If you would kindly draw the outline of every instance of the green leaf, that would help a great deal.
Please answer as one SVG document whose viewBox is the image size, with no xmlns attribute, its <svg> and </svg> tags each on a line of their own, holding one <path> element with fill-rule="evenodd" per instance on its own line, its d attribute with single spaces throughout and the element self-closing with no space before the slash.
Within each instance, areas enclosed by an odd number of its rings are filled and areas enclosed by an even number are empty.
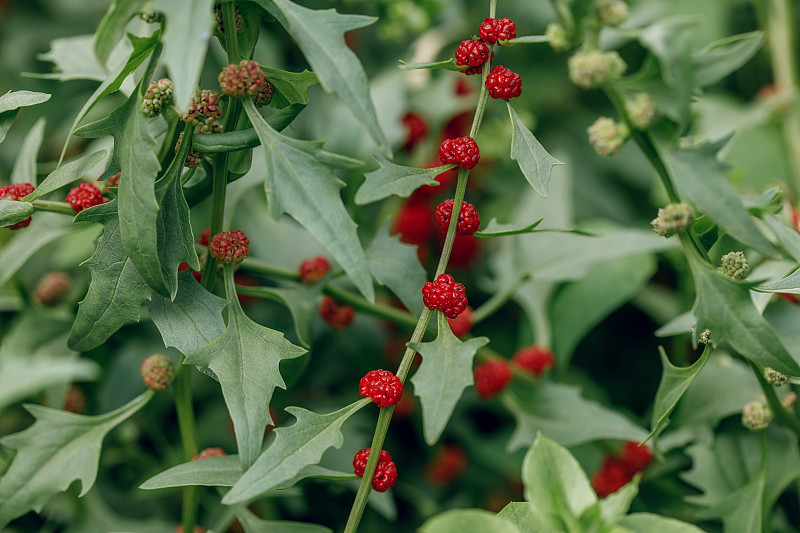
<svg viewBox="0 0 800 533">
<path fill-rule="evenodd" d="M 34 213 L 34 208 L 32 204 L 24 201 L 6 200 L 0 199 L 0 228 L 11 225 L 29 218 Z"/>
<path fill-rule="evenodd" d="M 31 307 L 17 315 L 10 325 L 4 327 L 2 342 L 0 346 L 0 360 L 17 357 L 21 354 L 28 354 L 43 349 L 46 344 L 68 332 L 73 320 L 71 313 L 64 313 L 56 309 L 45 309 Z M 31 335 L 30 332 L 35 330 L 38 335 Z"/>
<path fill-rule="evenodd" d="M 247 287 L 241 286 L 237 287 L 237 292 L 247 295 L 270 299 L 282 304 L 288 308 L 292 317 L 298 339 L 304 347 L 310 347 L 312 339 L 312 328 L 314 320 L 318 312 L 318 302 L 322 287 L 318 285 L 307 286 L 299 285 L 279 288 L 269 287 Z"/>
<path fill-rule="evenodd" d="M 262 66 L 261 68 L 265 73 L 267 80 L 273 85 L 274 91 L 270 105 L 279 109 L 283 109 L 298 104 L 307 105 L 309 101 L 308 88 L 319 83 L 319 81 L 316 74 L 307 70 L 298 73 L 269 68 Z"/>
<path fill-rule="evenodd" d="M 363 398 L 337 411 L 324 415 L 320 415 L 299 407 L 289 407 L 285 409 L 298 420 L 292 426 L 275 428 L 275 441 L 242 476 L 235 486 L 228 492 L 222 500 L 224 504 L 231 504 L 250 500 L 279 485 L 293 478 L 305 467 L 319 463 L 325 451 L 331 447 L 339 449 L 344 439 L 340 428 L 347 419 L 370 402 L 369 398 Z"/>
<path fill-rule="evenodd" d="M 47 356 L 28 356 L 28 354 L 18 354 L 19 356 L 0 361 L 0 411 L 16 402 L 30 397 L 34 394 L 55 385 L 77 381 L 86 381 L 96 379 L 100 369 L 94 361 Z"/>
<path fill-rule="evenodd" d="M 593 401 L 581 397 L 577 388 L 552 382 L 543 382 L 534 387 L 512 386 L 503 396 L 503 402 L 515 417 L 517 426 L 508 443 L 508 450 L 512 451 L 529 445 L 539 432 L 566 447 L 600 439 L 643 440 L 647 434 L 645 430 L 629 421 L 626 417 Z"/>
<path fill-rule="evenodd" d="M 300 141 L 285 136 L 272 129 L 256 109 L 251 100 L 245 98 L 244 107 L 265 149 L 267 173 L 265 184 L 270 214 L 276 221 L 282 213 L 287 213 L 308 229 L 339 263 L 362 294 L 370 301 L 374 301 L 374 290 L 365 255 L 358 238 L 356 227 L 345 208 L 338 190 L 344 185 L 334 174 L 332 166 L 326 160 L 330 156 L 321 149 L 321 142 Z"/>
<path fill-rule="evenodd" d="M 575 522 L 582 513 L 597 502 L 597 498 L 584 472 L 574 457 L 563 447 L 542 435 L 538 435 L 527 452 L 522 467 L 522 479 L 524 486 L 525 500 L 531 503 L 541 517 L 546 520 L 558 531 L 568 531 L 567 525 Z"/>
<path fill-rule="evenodd" d="M 424 267 L 420 263 L 415 246 L 402 243 L 397 236 L 390 236 L 390 222 L 386 221 L 379 229 L 366 251 L 369 270 L 376 280 L 382 285 L 390 289 L 401 301 L 406 308 L 416 317 L 420 316 L 424 308 L 421 292 L 421 287 L 425 284 L 427 277 Z"/>
<path fill-rule="evenodd" d="M 244 529 L 245 533 L 261 533 L 265 532 L 276 533 L 333 533 L 333 530 L 323 526 L 314 524 L 291 521 L 262 520 L 246 509 L 242 509 L 236 512 L 237 517 Z"/>
<path fill-rule="evenodd" d="M 101 21 L 95 34 L 93 46 L 95 54 L 101 63 L 105 64 L 114 48 L 121 39 L 125 33 L 125 29 L 130 19 L 140 10 L 142 6 L 147 0 L 114 0 Z"/>
<path fill-rule="evenodd" d="M 50 42 L 51 48 L 45 53 L 37 55 L 37 59 L 54 63 L 53 72 L 44 74 L 34 73 L 26 73 L 27 76 L 39 78 L 63 81 L 78 80 L 91 80 L 102 82 L 108 78 L 109 70 L 96 59 L 93 48 L 94 35 L 88 35 L 79 35 L 55 39 Z M 113 51 L 108 61 L 111 65 L 116 65 L 124 61 L 130 52 L 130 46 L 126 43 L 120 43 Z M 127 89 L 132 91 L 132 84 L 127 84 Z"/>
<path fill-rule="evenodd" d="M 365 180 L 356 193 L 355 202 L 359 205 L 365 205 L 394 195 L 402 197 L 407 197 L 422 185 L 430 185 L 435 186 L 439 184 L 434 177 L 455 167 L 455 163 L 432 168 L 418 168 L 399 165 L 378 156 L 372 156 L 381 168 L 365 174 Z"/>
<path fill-rule="evenodd" d="M 9 469 L 0 480 L 0 528 L 4 527 L 13 519 L 32 509 L 38 509 L 48 502 L 52 496 L 67 489 L 73 481 L 79 480 L 81 484 L 80 497 L 87 493 L 95 481 L 102 442 L 106 434 L 144 406 L 152 396 L 152 391 L 147 391 L 127 404 L 107 414 L 96 416 L 85 416 L 34 405 L 25 405 L 26 410 L 36 418 L 36 422 L 26 430 L 0 439 L 0 444 L 18 450 Z"/>
<path fill-rule="evenodd" d="M 149 490 L 173 487 L 198 485 L 203 486 L 221 486 L 226 487 L 233 486 L 242 475 L 241 461 L 237 455 L 228 455 L 219 457 L 210 457 L 205 459 L 184 463 L 170 468 L 149 479 L 140 485 L 140 489 Z"/>
<path fill-rule="evenodd" d="M 423 428 L 426 444 L 433 445 L 438 441 L 464 390 L 474 383 L 472 365 L 474 356 L 478 349 L 488 344 L 489 339 L 485 337 L 473 338 L 465 342 L 460 341 L 452 332 L 443 313 L 438 312 L 438 335 L 434 341 L 409 343 L 409 347 L 417 351 L 422 357 L 422 362 L 417 372 L 410 380 L 414 385 L 414 394 L 420 398 L 423 412 Z"/>
<path fill-rule="evenodd" d="M 407 63 L 399 59 L 400 69 L 408 70 L 417 69 L 428 69 L 439 70 L 460 71 L 465 69 L 465 66 L 458 66 L 453 58 L 445 60 L 432 62 L 414 63 Z"/>
<path fill-rule="evenodd" d="M 486 510 L 472 509 L 457 509 L 444 512 L 425 521 L 416 533 L 484 533 L 488 532 L 497 533 L 518 533 L 522 532 L 513 523 Z"/>
<path fill-rule="evenodd" d="M 736 282 L 719 273 L 693 254 L 688 254 L 689 264 L 694 278 L 697 295 L 693 308 L 693 312 L 696 319 L 696 335 L 707 329 L 711 330 L 714 345 L 726 340 L 738 352 L 745 357 L 765 366 L 769 366 L 787 375 L 796 376 L 800 375 L 800 366 L 787 351 L 772 328 L 766 321 L 753 304 L 747 284 Z"/>
<path fill-rule="evenodd" d="M 497 42 L 502 46 L 514 46 L 518 44 L 526 44 L 549 43 L 551 39 L 545 35 L 535 35 L 533 36 L 522 36 L 506 41 Z"/>
<path fill-rule="evenodd" d="M 699 87 L 705 87 L 715 83 L 737 70 L 750 60 L 759 50 L 765 39 L 765 35 L 761 30 L 747 33 L 730 36 L 711 43 L 699 51 L 692 54 L 692 59 L 694 70 L 694 84 Z"/>
<path fill-rule="evenodd" d="M 0 144 L 4 140 L 18 113 L 20 107 L 31 106 L 45 102 L 50 99 L 51 94 L 26 91 L 10 91 L 0 96 Z"/>
<path fill-rule="evenodd" d="M 87 351 L 100 345 L 128 321 L 134 320 L 138 321 L 142 301 L 151 297 L 151 289 L 139 274 L 123 247 L 117 216 L 106 217 L 104 231 L 98 242 L 96 250 L 92 257 L 82 264 L 90 268 L 91 280 L 86 296 L 80 304 L 68 343 L 71 348 L 78 351 Z"/>
<path fill-rule="evenodd" d="M 222 311 L 229 303 L 208 292 L 197 282 L 190 271 L 186 270 L 178 275 L 178 290 L 173 301 L 154 293 L 151 300 L 145 302 L 150 316 L 162 335 L 165 346 L 173 346 L 186 355 L 198 350 L 219 336 L 225 329 Z"/>
<path fill-rule="evenodd" d="M 37 213 L 29 226 L 23 232 L 19 232 L 0 249 L 0 286 L 6 283 L 25 263 L 33 254 L 49 243 L 60 239 L 71 230 L 70 226 L 65 224 L 64 216 L 53 213 Z"/>
<path fill-rule="evenodd" d="M 683 395 L 704 367 L 712 350 L 711 346 L 706 346 L 700 358 L 691 365 L 683 368 L 672 365 L 663 348 L 658 346 L 663 368 L 663 374 L 655 397 L 651 421 L 651 432 L 646 440 L 650 439 L 663 430 L 668 424 L 670 415 Z"/>
<path fill-rule="evenodd" d="M 762 218 L 767 225 L 773 232 L 777 238 L 779 243 L 786 251 L 791 258 L 800 262 L 800 235 L 794 228 L 787 226 L 777 215 L 769 215 Z"/>
<path fill-rule="evenodd" d="M 602 518 L 606 524 L 616 524 L 620 519 L 626 515 L 634 499 L 638 494 L 639 490 L 638 483 L 638 475 L 633 481 L 628 483 L 620 489 L 598 502 L 601 510 L 601 514 Z"/>
<path fill-rule="evenodd" d="M 699 518 L 720 518 L 723 523 L 724 531 L 739 533 L 762 533 L 762 503 L 765 486 L 765 479 L 760 476 L 752 480 L 742 488 L 732 493 L 723 501 L 711 508 L 698 513 Z"/>
<path fill-rule="evenodd" d="M 532 233 L 535 228 L 540 225 L 544 219 L 540 218 L 533 223 L 522 226 L 514 224 L 501 224 L 494 218 L 492 218 L 483 230 L 477 232 L 473 235 L 480 237 L 496 237 L 521 234 Z"/>
<path fill-rule="evenodd" d="M 25 201 L 32 201 L 42 196 L 50 193 L 66 185 L 74 182 L 78 180 L 101 161 L 102 161 L 106 154 L 106 150 L 101 150 L 61 166 L 49 174 L 43 182 L 29 195 L 25 197 Z"/>
<path fill-rule="evenodd" d="M 573 352 L 583 338 L 608 315 L 636 295 L 656 272 L 657 264 L 655 257 L 649 254 L 621 258 L 599 264 L 583 279 L 568 284 L 552 299 L 553 351 L 558 357 L 558 368 L 563 370 L 568 368 Z"/>
<path fill-rule="evenodd" d="M 162 41 L 165 49 L 163 61 L 169 73 L 174 86 L 174 99 L 177 107 L 183 111 L 187 108 L 199 83 L 213 22 L 213 9 L 214 0 L 155 0 L 154 10 L 162 12 L 167 20 Z"/>
<path fill-rule="evenodd" d="M 694 150 L 679 150 L 664 153 L 664 158 L 680 196 L 690 203 L 723 228 L 735 238 L 770 257 L 776 257 L 779 253 L 758 228 L 733 187 L 725 177 L 723 165 L 715 157 L 722 145 L 718 143 L 704 145 Z"/>
<path fill-rule="evenodd" d="M 551 533 L 552 530 L 550 526 L 537 512 L 534 506 L 527 502 L 509 502 L 497 515 L 498 518 L 504 519 L 514 524 L 519 529 L 520 533 Z"/>
<path fill-rule="evenodd" d="M 386 157 L 392 155 L 387 140 L 378 123 L 376 112 L 373 105 L 365 72 L 357 57 L 344 42 L 344 33 L 372 24 L 377 19 L 358 15 L 341 15 L 333 9 L 321 10 L 313 10 L 298 5 L 288 0 L 254 0 L 279 21 L 296 42 L 319 79 L 323 89 L 327 92 L 335 94 L 351 111 L 354 117 L 362 123 Z"/>
<path fill-rule="evenodd" d="M 654 532 L 663 533 L 704 533 L 704 530 L 690 524 L 674 519 L 648 513 L 634 513 L 624 517 L 620 520 L 619 525 L 630 530 L 631 533 L 650 533 Z"/>
<path fill-rule="evenodd" d="M 187 355 L 184 364 L 190 364 L 210 370 L 219 382 L 227 406 L 233 422 L 238 449 L 243 468 L 250 467 L 261 452 L 265 425 L 274 423 L 268 409 L 275 387 L 287 388 L 278 368 L 282 360 L 297 358 L 307 351 L 289 342 L 282 333 L 260 325 L 248 318 L 242 310 L 237 299 L 231 265 L 227 264 L 224 271 L 226 290 L 229 300 L 228 323 L 224 332 L 211 343 Z"/>
<path fill-rule="evenodd" d="M 564 164 L 550 155 L 523 123 L 509 102 L 506 102 L 513 128 L 510 158 L 517 161 L 521 170 L 530 184 L 537 193 L 545 199 L 548 195 L 552 166 Z"/>
<path fill-rule="evenodd" d="M 260 141 L 256 132 L 252 127 L 247 129 L 213 134 L 199 134 L 195 133 L 192 137 L 192 147 L 205 154 L 209 154 L 225 152 L 233 152 L 248 148 L 252 148 L 260 145 Z M 283 131 L 299 114 L 307 106 L 299 104 L 295 104 L 287 108 L 272 114 L 266 119 L 268 124 L 277 131 Z M 362 162 L 336 154 L 330 154 L 338 159 L 334 165 L 338 168 L 351 168 L 362 166 Z"/>
<path fill-rule="evenodd" d="M 46 121 L 45 117 L 40 117 L 26 136 L 16 158 L 11 174 L 11 183 L 29 182 L 35 185 L 37 182 L 37 163 L 38 153 L 42 143 Z"/>
</svg>

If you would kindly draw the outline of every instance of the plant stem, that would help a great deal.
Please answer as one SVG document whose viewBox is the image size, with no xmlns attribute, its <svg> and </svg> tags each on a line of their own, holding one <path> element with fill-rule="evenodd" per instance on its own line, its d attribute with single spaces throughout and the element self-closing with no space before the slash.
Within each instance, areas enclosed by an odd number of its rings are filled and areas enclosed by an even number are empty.
<svg viewBox="0 0 800 533">
<path fill-rule="evenodd" d="M 793 414 L 783 406 L 778 398 L 773 386 L 767 382 L 764 376 L 764 368 L 759 364 L 747 359 L 758 381 L 764 395 L 770 408 L 776 417 L 791 431 L 800 437 L 800 420 Z"/>
<path fill-rule="evenodd" d="M 179 363 L 178 372 L 175 382 L 175 399 L 176 409 L 185 460 L 189 461 L 198 454 L 198 448 L 195 430 L 195 422 L 191 390 L 191 367 L 184 364 L 185 356 L 181 354 Z M 197 486 L 191 485 L 183 488 L 182 517 L 182 524 L 185 531 L 193 531 L 197 516 L 198 500 Z"/>
<path fill-rule="evenodd" d="M 530 273 L 526 272 L 520 272 L 514 280 L 503 290 L 492 295 L 486 302 L 473 312 L 471 321 L 473 326 L 485 319 L 496 311 L 509 300 L 519 287 L 525 283 L 530 278 Z"/>
<path fill-rule="evenodd" d="M 32 202 L 35 210 L 45 211 L 58 213 L 72 216 L 74 217 L 76 213 L 70 204 L 65 202 L 52 201 L 37 199 Z"/>
<path fill-rule="evenodd" d="M 240 58 L 237 35 L 235 5 L 233 2 L 222 3 L 222 10 L 224 34 L 225 46 L 229 63 L 238 63 Z"/>
</svg>

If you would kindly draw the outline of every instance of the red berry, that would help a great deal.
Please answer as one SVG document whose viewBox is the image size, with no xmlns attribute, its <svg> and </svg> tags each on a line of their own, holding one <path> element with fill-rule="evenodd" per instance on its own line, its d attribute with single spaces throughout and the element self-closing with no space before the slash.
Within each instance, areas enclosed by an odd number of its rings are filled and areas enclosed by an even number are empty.
<svg viewBox="0 0 800 533">
<path fill-rule="evenodd" d="M 408 152 L 412 151 L 417 144 L 424 139 L 428 132 L 428 127 L 426 122 L 422 116 L 412 111 L 410 111 L 403 115 L 401 120 L 406 130 L 406 139 L 402 147 L 404 151 Z"/>
<path fill-rule="evenodd" d="M 331 266 L 325 257 L 320 256 L 303 261 L 300 265 L 299 270 L 300 281 L 305 284 L 311 284 L 315 283 L 324 277 L 330 270 Z"/>
<path fill-rule="evenodd" d="M 204 459 L 211 457 L 219 457 L 228 455 L 221 448 L 217 447 L 211 447 L 203 450 L 196 456 L 192 458 L 192 461 L 196 461 Z"/>
<path fill-rule="evenodd" d="M 503 391 L 510 382 L 513 376 L 507 361 L 503 359 L 495 359 L 483 362 L 476 366 L 474 370 L 474 378 L 476 391 L 479 396 L 484 399 L 490 398 Z"/>
<path fill-rule="evenodd" d="M 514 22 L 507 18 L 498 19 L 492 18 L 486 18 L 479 28 L 479 35 L 482 40 L 488 44 L 494 44 L 499 40 L 507 41 L 516 38 L 516 27 Z"/>
<path fill-rule="evenodd" d="M 219 233 L 214 235 L 210 242 L 209 252 L 212 257 L 223 263 L 237 263 L 241 261 L 249 255 L 249 238 L 240 230 L 231 230 L 231 231 Z"/>
<path fill-rule="evenodd" d="M 11 185 L 0 187 L 0 200 L 17 201 L 26 196 L 34 191 L 34 186 L 29 183 L 17 183 Z M 26 227 L 31 223 L 32 217 L 26 219 L 6 227 L 11 230 L 17 230 Z"/>
<path fill-rule="evenodd" d="M 452 332 L 456 337 L 462 337 L 470 332 L 472 325 L 472 317 L 473 309 L 468 305 L 462 313 L 457 317 L 455 319 L 447 318 L 449 324 Z"/>
<path fill-rule="evenodd" d="M 391 372 L 386 370 L 374 370 L 369 372 L 360 380 L 359 387 L 359 394 L 365 397 L 368 397 L 381 408 L 394 405 L 399 401 L 403 390 L 403 384 L 401 380 Z"/>
<path fill-rule="evenodd" d="M 477 143 L 470 136 L 466 136 L 458 138 L 444 139 L 439 149 L 439 156 L 442 163 L 445 164 L 455 163 L 464 169 L 470 169 L 476 166 L 480 158 L 480 153 Z"/>
<path fill-rule="evenodd" d="M 456 230 L 459 235 L 471 235 L 479 229 L 480 223 L 479 214 L 473 205 L 467 202 L 462 202 Z M 435 212 L 435 215 L 441 229 L 446 232 L 449 226 L 454 204 L 454 199 L 448 199 L 438 205 Z"/>
<path fill-rule="evenodd" d="M 149 388 L 156 391 L 163 391 L 171 384 L 175 376 L 173 364 L 169 357 L 164 354 L 157 353 L 151 355 L 146 358 L 140 367 L 140 372 L 144 380 L 145 385 Z"/>
<path fill-rule="evenodd" d="M 210 240 L 210 227 L 206 227 L 201 233 L 198 239 L 198 243 L 201 247 L 202 246 L 208 247 Z"/>
<path fill-rule="evenodd" d="M 410 244 L 426 244 L 435 232 L 435 220 L 432 214 L 432 205 L 425 199 L 408 199 L 401 207 L 398 212 L 394 222 L 394 231 L 400 235 L 400 240 L 405 243 Z"/>
<path fill-rule="evenodd" d="M 396 467 L 389 453 L 384 450 L 381 450 L 377 466 L 372 481 L 373 489 L 379 492 L 384 492 L 395 484 L 397 477 L 397 472 Z M 371 449 L 367 448 L 356 453 L 353 461 L 354 471 L 358 477 L 363 477 Z"/>
<path fill-rule="evenodd" d="M 334 329 L 341 330 L 347 327 L 354 321 L 355 309 L 351 306 L 338 303 L 332 298 L 326 295 L 323 298 L 320 308 L 320 314 L 325 321 Z"/>
<path fill-rule="evenodd" d="M 460 446 L 446 444 L 439 449 L 435 457 L 427 467 L 425 473 L 425 477 L 432 485 L 439 486 L 444 486 L 449 484 L 459 477 L 467 467 L 467 454 Z"/>
<path fill-rule="evenodd" d="M 496 65 L 491 71 L 485 80 L 485 84 L 490 96 L 494 99 L 499 99 L 508 100 L 514 97 L 519 97 L 521 93 L 521 80 L 520 75 L 501 65 Z"/>
<path fill-rule="evenodd" d="M 456 65 L 463 66 L 478 67 L 487 61 L 490 56 L 489 50 L 485 43 L 481 41 L 471 40 L 464 40 L 458 47 L 455 53 Z"/>
<path fill-rule="evenodd" d="M 431 310 L 440 310 L 449 318 L 456 318 L 467 306 L 467 298 L 465 294 L 465 289 L 463 284 L 455 282 L 453 277 L 448 274 L 440 274 L 434 282 L 427 282 L 424 286 L 422 290 L 424 304 Z"/>
<path fill-rule="evenodd" d="M 625 441 L 621 455 L 620 460 L 627 469 L 632 478 L 635 473 L 645 471 L 655 458 L 648 445 L 640 445 L 634 441 Z"/>
<path fill-rule="evenodd" d="M 72 206 L 76 213 L 93 206 L 104 203 L 104 199 L 100 190 L 96 187 L 88 183 L 82 183 L 78 186 L 71 189 L 68 194 L 65 201 Z"/>
<path fill-rule="evenodd" d="M 555 358 L 552 352 L 548 349 L 539 345 L 534 345 L 518 350 L 513 357 L 513 362 L 522 369 L 531 372 L 537 376 L 541 375 L 547 369 L 555 365 Z"/>
<path fill-rule="evenodd" d="M 591 483 L 599 497 L 603 498 L 617 491 L 632 480 L 632 476 L 621 460 L 613 457 L 606 457 L 600 469 L 591 477 Z"/>
<path fill-rule="evenodd" d="M 472 66 L 466 69 L 459 71 L 462 73 L 469 76 L 474 75 L 481 75 L 483 70 L 483 66 L 482 64 L 478 66 Z M 492 52 L 490 56 L 490 66 L 493 61 L 494 57 L 494 52 Z"/>
<path fill-rule="evenodd" d="M 777 296 L 786 300 L 791 303 L 795 303 L 795 304 L 800 302 L 800 299 L 797 294 L 780 292 L 775 294 L 777 295 Z"/>
</svg>

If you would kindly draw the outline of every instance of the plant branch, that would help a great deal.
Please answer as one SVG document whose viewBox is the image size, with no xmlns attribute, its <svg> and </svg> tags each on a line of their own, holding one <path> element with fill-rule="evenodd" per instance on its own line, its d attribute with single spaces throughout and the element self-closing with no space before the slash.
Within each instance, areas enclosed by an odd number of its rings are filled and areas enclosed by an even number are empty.
<svg viewBox="0 0 800 533">
<path fill-rule="evenodd" d="M 55 201 L 37 199 L 32 202 L 35 210 L 59 213 L 72 216 L 74 217 L 76 213 L 72 206 L 68 203 Z"/>
<path fill-rule="evenodd" d="M 185 356 L 181 354 L 178 368 L 178 372 L 175 382 L 175 399 L 176 409 L 185 460 L 190 461 L 198 452 L 195 428 L 195 420 L 193 406 L 191 386 L 191 367 L 184 364 Z M 193 531 L 197 517 L 198 499 L 197 486 L 191 485 L 183 488 L 182 517 L 182 524 L 185 531 Z"/>
<path fill-rule="evenodd" d="M 767 382 L 764 376 L 764 368 L 759 364 L 747 359 L 757 379 L 768 404 L 775 417 L 781 421 L 786 427 L 800 438 L 800 420 L 781 404 L 773 386 Z"/>
</svg>

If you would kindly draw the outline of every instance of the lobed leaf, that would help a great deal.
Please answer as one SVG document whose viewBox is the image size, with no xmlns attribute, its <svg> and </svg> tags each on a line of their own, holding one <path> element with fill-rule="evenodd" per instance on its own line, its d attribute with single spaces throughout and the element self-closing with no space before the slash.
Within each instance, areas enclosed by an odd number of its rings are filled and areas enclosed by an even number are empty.
<svg viewBox="0 0 800 533">
<path fill-rule="evenodd" d="M 694 84 L 698 87 L 705 87 L 715 83 L 737 70 L 750 60 L 760 49 L 765 39 L 765 32 L 757 31 L 745 33 L 731 36 L 712 42 L 701 50 L 692 54 L 692 61 L 694 69 Z"/>
<path fill-rule="evenodd" d="M 399 68 L 407 70 L 418 69 L 446 70 L 459 72 L 467 67 L 456 65 L 455 60 L 452 58 L 445 60 L 432 62 L 414 63 L 407 63 L 401 60 L 398 62 L 401 64 Z"/>
<path fill-rule="evenodd" d="M 509 102 L 506 103 L 513 127 L 510 158 L 516 161 L 529 183 L 538 194 L 544 198 L 548 196 L 549 183 L 553 166 L 564 164 L 550 155 L 523 123 Z"/>
<path fill-rule="evenodd" d="M 93 380 L 98 376 L 100 368 L 97 364 L 90 360 L 71 359 L 55 356 L 41 356 L 25 354 L 17 354 L 18 356 L 0 360 L 0 411 L 16 402 L 27 398 L 51 386 L 78 381 Z"/>
<path fill-rule="evenodd" d="M 438 323 L 438 335 L 434 341 L 410 343 L 407 345 L 422 355 L 422 362 L 418 370 L 410 380 L 414 386 L 414 394 L 420 398 L 423 414 L 423 432 L 427 444 L 432 445 L 437 442 L 444 430 L 464 390 L 474 383 L 472 365 L 474 356 L 478 349 L 488 344 L 489 339 L 485 337 L 473 338 L 462 343 L 452 332 L 443 313 L 437 311 Z"/>
<path fill-rule="evenodd" d="M 550 526 L 537 512 L 534 506 L 527 502 L 515 502 L 511 501 L 496 516 L 508 521 L 519 527 L 520 533 L 550 533 L 552 530 Z"/>
<path fill-rule="evenodd" d="M 4 140 L 18 113 L 20 107 L 31 106 L 45 102 L 50 99 L 50 94 L 27 91 L 10 91 L 0 96 L 0 144 Z"/>
<path fill-rule="evenodd" d="M 399 165 L 378 156 L 372 156 L 379 165 L 379 169 L 366 173 L 364 182 L 359 188 L 355 197 L 356 204 L 365 205 L 394 195 L 402 197 L 407 197 L 422 185 L 430 185 L 435 186 L 439 184 L 434 178 L 442 173 L 455 167 L 455 164 L 450 164 L 439 167 L 423 169 Z"/>
<path fill-rule="evenodd" d="M 419 317 L 424 309 L 421 292 L 421 288 L 428 279 L 424 268 L 420 263 L 415 246 L 402 243 L 397 236 L 391 236 L 389 232 L 390 222 L 386 221 L 379 229 L 366 251 L 369 270 L 375 279 L 382 285 L 390 289 L 414 316 Z"/>
<path fill-rule="evenodd" d="M 243 474 L 240 460 L 237 455 L 227 455 L 219 457 L 210 457 L 200 460 L 187 462 L 170 468 L 152 477 L 140 485 L 140 489 L 149 490 L 173 487 L 198 485 L 203 486 L 221 486 L 226 487 L 233 486 Z"/>
<path fill-rule="evenodd" d="M 241 286 L 237 287 L 237 292 L 252 296 L 267 298 L 278 302 L 287 307 L 292 317 L 298 339 L 304 347 L 310 347 L 312 339 L 312 328 L 314 319 L 318 313 L 318 303 L 321 287 L 317 285 L 309 287 L 298 285 L 297 286 L 277 288 L 273 287 L 247 287 Z"/>
</svg>

